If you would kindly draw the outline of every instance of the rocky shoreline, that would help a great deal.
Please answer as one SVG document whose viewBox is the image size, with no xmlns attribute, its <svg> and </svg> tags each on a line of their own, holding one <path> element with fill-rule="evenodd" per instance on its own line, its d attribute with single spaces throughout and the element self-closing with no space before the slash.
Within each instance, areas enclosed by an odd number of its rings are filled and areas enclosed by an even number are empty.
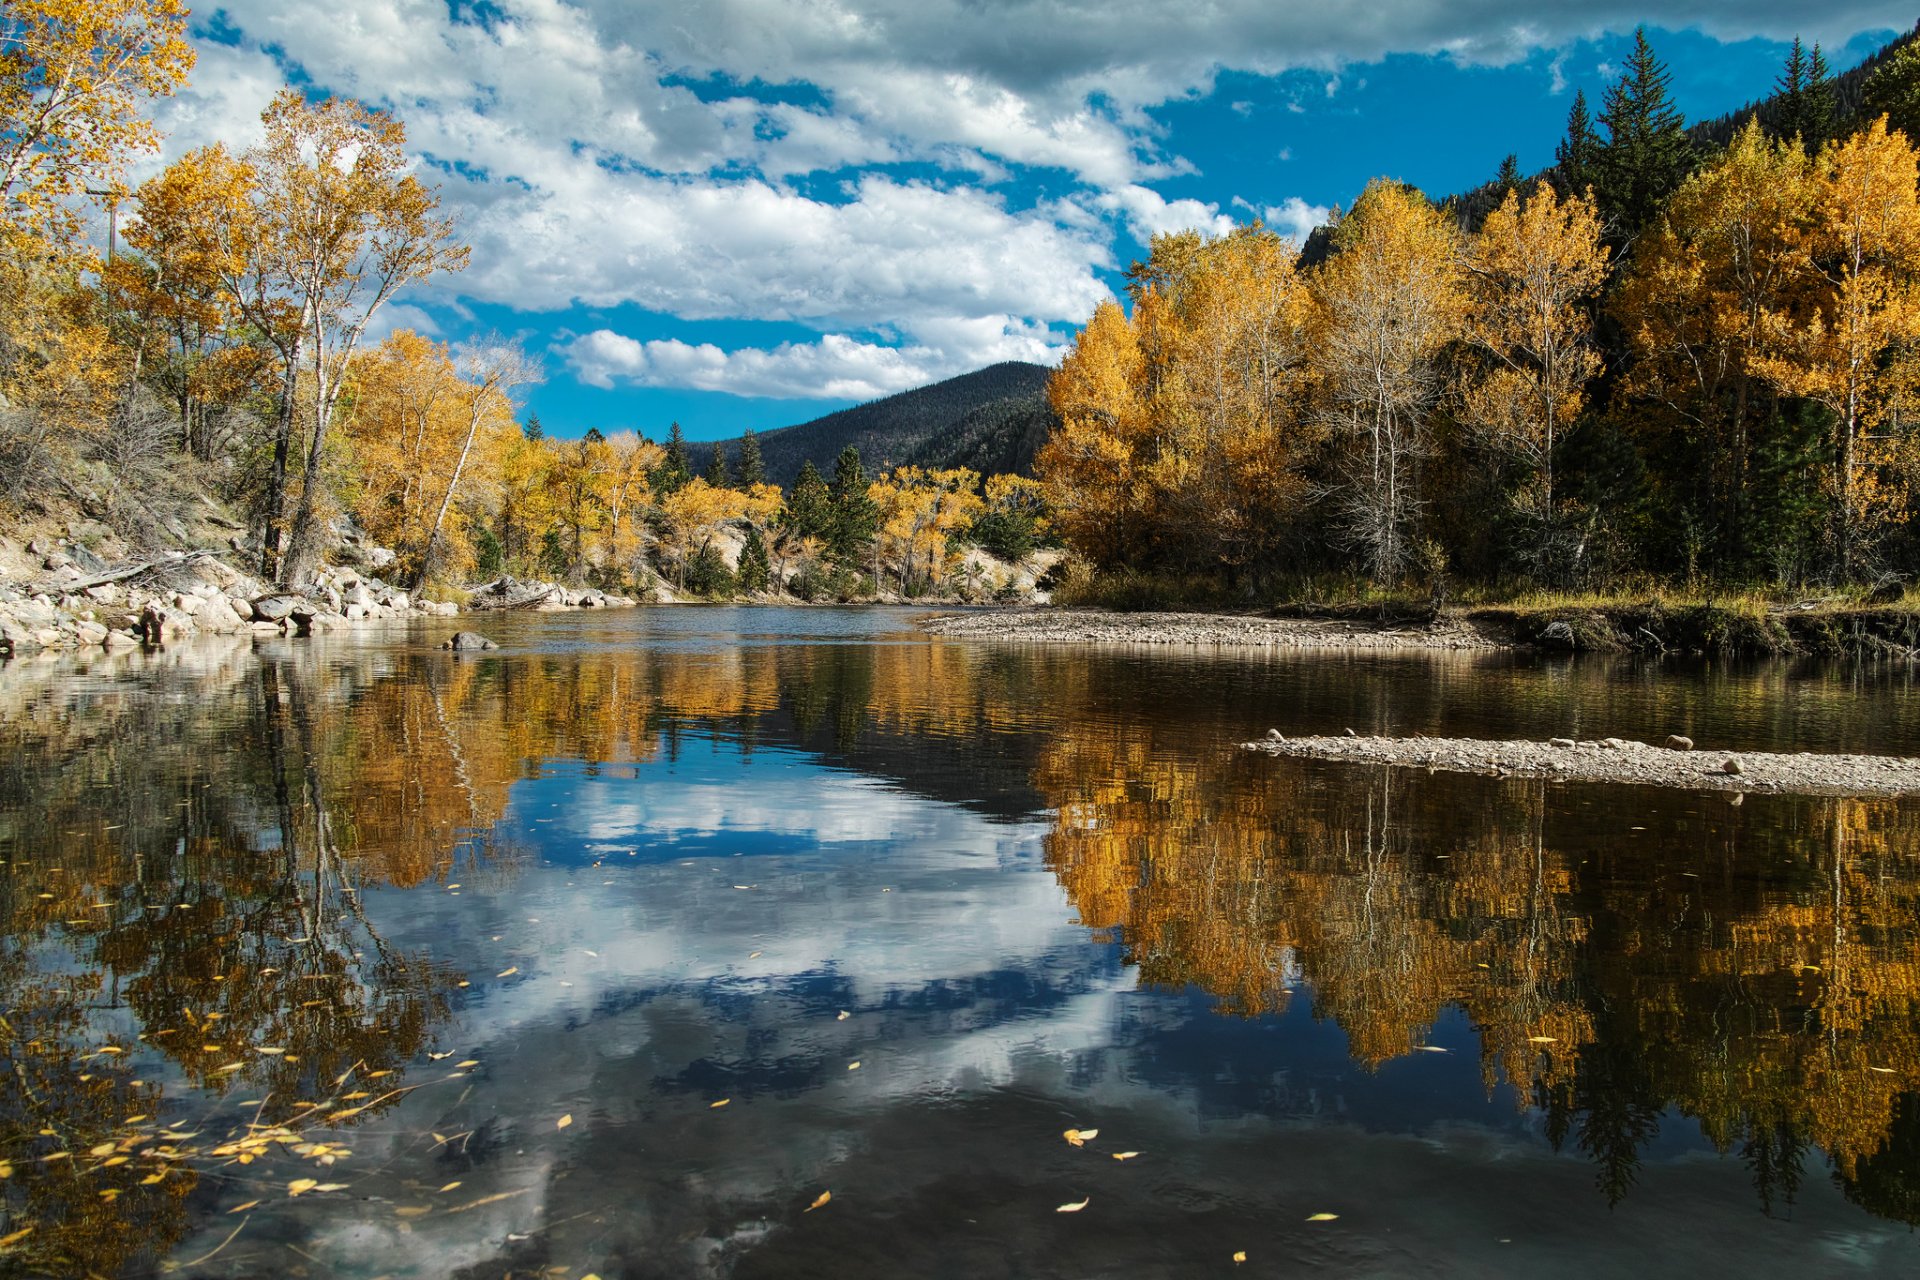
<svg viewBox="0 0 1920 1280">
<path fill-rule="evenodd" d="M 213 551 L 167 552 L 120 564 L 104 562 L 77 545 L 31 548 L 41 559 L 41 574 L 22 583 L 0 579 L 0 657 L 17 657 L 39 652 L 162 645 L 200 635 L 241 637 L 316 634 L 370 620 L 457 616 L 463 608 L 453 601 L 428 601 L 379 578 L 371 566 L 393 560 L 390 551 L 343 543 L 361 564 L 325 568 L 302 590 L 279 589 L 233 567 Z M 506 577 L 472 590 L 468 609 L 633 608 L 637 601 L 591 589 L 573 589 L 553 582 L 521 582 Z"/>
<path fill-rule="evenodd" d="M 1490 651 L 1513 647 L 1503 633 L 1465 620 L 1445 618 L 1431 625 L 1383 625 L 1347 619 L 1299 619 L 1163 612 L 1119 613 L 1102 610 L 1042 607 L 937 615 L 921 621 L 924 629 L 939 636 L 1000 641 L 1377 652 L 1422 651 Z"/>
<path fill-rule="evenodd" d="M 1285 737 L 1271 730 L 1267 739 L 1241 744 L 1244 750 L 1270 755 L 1559 781 L 1619 783 L 1722 791 L 1842 796 L 1900 796 L 1920 794 L 1920 759 L 1856 754 L 1737 752 L 1693 749 L 1685 738 L 1671 738 L 1669 748 L 1613 737 L 1590 742 L 1561 738 L 1544 742 L 1425 737 L 1333 736 Z"/>
</svg>

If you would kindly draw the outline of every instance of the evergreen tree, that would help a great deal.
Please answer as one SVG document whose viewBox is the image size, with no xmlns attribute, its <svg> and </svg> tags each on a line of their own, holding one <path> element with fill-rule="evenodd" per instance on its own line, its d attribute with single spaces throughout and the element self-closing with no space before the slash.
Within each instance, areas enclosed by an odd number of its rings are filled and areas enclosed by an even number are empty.
<svg viewBox="0 0 1920 1280">
<path fill-rule="evenodd" d="M 737 458 L 737 470 L 742 488 L 750 488 L 755 485 L 765 483 L 764 465 L 757 435 L 752 429 L 747 429 L 741 438 Z"/>
<path fill-rule="evenodd" d="M 523 436 L 528 441 L 537 442 L 545 438 L 545 432 L 537 413 L 531 413 L 522 427 Z"/>
<path fill-rule="evenodd" d="M 1831 127 L 1834 103 L 1827 65 L 1818 43 L 1809 51 L 1805 50 L 1800 39 L 1795 37 L 1781 76 L 1777 79 L 1778 107 L 1774 136 L 1782 140 L 1798 140 L 1809 153 L 1814 152 L 1826 138 Z"/>
<path fill-rule="evenodd" d="M 649 474 L 650 486 L 656 494 L 663 495 L 678 491 L 691 477 L 691 466 L 683 430 L 676 420 L 670 426 L 669 439 L 663 461 Z"/>
<path fill-rule="evenodd" d="M 1510 153 L 1501 162 L 1494 182 L 1496 198 L 1503 199 L 1507 193 L 1520 190 L 1522 183 L 1522 176 L 1517 163 L 1517 155 Z"/>
<path fill-rule="evenodd" d="M 726 489 L 730 487 L 727 461 L 723 444 L 717 440 L 713 445 L 709 465 L 705 475 L 708 485 L 716 489 Z"/>
<path fill-rule="evenodd" d="M 1599 145 L 1584 92 L 1577 90 L 1569 115 L 1566 137 L 1556 150 L 1556 162 L 1568 194 L 1580 196 L 1594 183 L 1595 158 Z"/>
<path fill-rule="evenodd" d="M 827 538 L 832 524 L 832 498 L 827 483 L 810 459 L 805 461 L 784 506 L 781 518 L 784 526 L 798 537 Z"/>
<path fill-rule="evenodd" d="M 1694 157 L 1681 114 L 1670 102 L 1671 73 L 1653 52 L 1642 27 L 1636 29 L 1634 47 L 1621 78 L 1607 90 L 1600 119 L 1609 136 L 1595 158 L 1595 192 L 1615 238 L 1628 240 L 1653 222 L 1668 197 L 1676 190 L 1691 168 Z"/>
<path fill-rule="evenodd" d="M 770 562 L 766 544 L 757 526 L 750 525 L 741 548 L 736 571 L 736 581 L 739 588 L 748 591 L 763 591 L 768 589 L 770 578 Z"/>
<path fill-rule="evenodd" d="M 877 510 L 868 492 L 868 485 L 856 446 L 847 445 L 838 456 L 831 488 L 831 521 L 827 536 L 828 549 L 836 563 L 851 568 L 861 562 L 877 528 Z"/>
<path fill-rule="evenodd" d="M 1888 128 L 1903 132 L 1910 142 L 1920 137 L 1920 42 L 1910 41 L 1880 63 L 1866 80 L 1862 92 L 1864 115 L 1863 125 L 1882 115 L 1888 116 Z"/>
</svg>

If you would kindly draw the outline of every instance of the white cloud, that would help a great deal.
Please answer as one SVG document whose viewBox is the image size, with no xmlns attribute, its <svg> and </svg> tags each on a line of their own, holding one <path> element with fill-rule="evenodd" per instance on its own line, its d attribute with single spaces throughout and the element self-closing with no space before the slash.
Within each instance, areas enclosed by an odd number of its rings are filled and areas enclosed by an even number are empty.
<svg viewBox="0 0 1920 1280">
<path fill-rule="evenodd" d="M 1325 223 L 1332 212 L 1327 206 L 1314 205 L 1296 196 L 1288 198 L 1279 205 L 1267 206 L 1263 211 L 1263 220 L 1268 227 L 1302 244 L 1313 229 Z"/>
<path fill-rule="evenodd" d="M 243 147 L 258 130 L 257 114 L 287 77 L 394 107 L 440 178 L 475 250 L 473 268 L 437 293 L 537 311 L 630 305 L 677 317 L 796 321 L 827 335 L 817 342 L 730 353 L 646 348 L 641 377 L 713 380 L 724 374 L 772 394 L 829 394 L 826 386 L 894 387 L 900 378 L 965 367 L 983 353 L 1049 350 L 1046 326 L 1080 321 L 1108 293 L 1101 280 L 1118 228 L 1140 237 L 1188 226 L 1220 231 L 1230 222 L 1214 204 L 1165 198 L 1148 184 L 1190 167 L 1169 149 L 1148 108 L 1210 91 L 1223 69 L 1258 74 L 1313 67 L 1333 92 L 1347 66 L 1398 52 L 1441 52 L 1461 62 L 1504 63 L 1642 20 L 1732 38 L 1800 33 L 1835 39 L 1869 27 L 1905 26 L 1910 16 L 1894 3 L 1841 0 L 1810 16 L 1801 2 L 1539 5 L 1536 0 L 1386 0 L 1370 5 L 1276 5 L 1267 0 L 1223 0 L 1204 15 L 1158 0 L 1027 0 L 985 7 L 972 0 L 493 0 L 486 21 L 456 22 L 444 0 L 337 0 L 325 6 L 229 0 L 218 11 L 240 43 L 203 43 L 193 88 L 163 110 L 175 151 L 216 138 Z M 1038 209 L 1018 209 L 980 186 L 1035 167 L 1065 173 L 1073 188 Z M 582 349 L 583 375 L 618 378 L 606 352 Z M 852 173 L 844 195 L 825 198 L 805 178 Z M 922 165 L 935 176 L 912 181 L 873 168 Z M 809 368 L 828 381 L 801 391 Z M 881 343 L 844 334 L 904 335 Z"/>
</svg>

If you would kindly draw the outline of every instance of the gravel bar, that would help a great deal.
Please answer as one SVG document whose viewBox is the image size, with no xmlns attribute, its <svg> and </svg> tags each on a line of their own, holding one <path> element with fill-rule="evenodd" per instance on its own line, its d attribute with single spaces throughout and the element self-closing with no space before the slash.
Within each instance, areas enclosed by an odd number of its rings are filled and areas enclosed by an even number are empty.
<svg viewBox="0 0 1920 1280">
<path fill-rule="evenodd" d="M 1617 783 L 1730 791 L 1845 796 L 1898 796 L 1920 794 L 1920 759 L 1854 754 L 1734 752 L 1669 748 L 1615 738 L 1592 741 L 1557 739 L 1546 742 L 1423 737 L 1335 736 L 1281 737 L 1274 730 L 1268 739 L 1242 744 L 1246 750 L 1274 755 L 1517 777 Z"/>
<path fill-rule="evenodd" d="M 1039 608 L 994 610 L 933 616 L 922 621 L 923 629 L 940 636 L 1001 641 L 1227 647 L 1368 652 L 1494 650 L 1512 647 L 1504 638 L 1463 621 L 1448 620 L 1431 627 L 1412 626 L 1388 627 L 1357 620 L 1279 619 L 1234 615 L 1157 612 L 1117 613 L 1100 610 Z"/>
</svg>

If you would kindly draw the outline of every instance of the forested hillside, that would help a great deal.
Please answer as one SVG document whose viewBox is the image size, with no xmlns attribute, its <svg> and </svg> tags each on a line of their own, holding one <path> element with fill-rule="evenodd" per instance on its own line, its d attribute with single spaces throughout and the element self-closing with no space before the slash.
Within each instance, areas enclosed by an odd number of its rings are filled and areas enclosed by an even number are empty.
<svg viewBox="0 0 1920 1280">
<path fill-rule="evenodd" d="M 1671 100 L 1672 73 L 1643 35 L 1596 110 L 1576 95 L 1554 169 L 1524 180 L 1510 161 L 1473 207 L 1379 179 L 1300 256 L 1257 224 L 1223 237 L 1160 235 L 1130 274 L 1129 305 L 1100 308 L 1050 387 L 1061 424 L 1037 467 L 1067 543 L 1106 576 L 1225 586 L 1258 596 L 1315 594 L 1344 579 L 1390 590 L 1681 589 L 1690 592 L 1878 588 L 1895 596 L 1920 573 L 1920 434 L 1914 425 L 1920 366 L 1920 49 L 1909 38 L 1837 83 L 1819 50 L 1795 42 L 1769 99 L 1715 145 L 1721 126 L 1690 130 Z"/>
<path fill-rule="evenodd" d="M 925 466 L 975 466 L 961 455 L 1021 457 L 1019 448 L 983 449 L 960 443 L 980 438 L 994 430 L 984 421 L 961 427 L 964 420 L 998 401 L 1041 397 L 1052 371 L 1042 366 L 1019 362 L 1006 362 L 836 412 L 805 423 L 757 434 L 766 477 L 773 483 L 790 487 L 808 459 L 825 468 L 848 446 L 855 447 L 870 466 L 913 462 Z M 739 459 L 740 439 L 721 442 L 730 459 Z M 987 419 L 997 419 L 1004 411 L 989 411 Z M 953 438 L 955 447 L 938 442 Z M 1023 469 L 1011 465 L 993 470 Z"/>
</svg>

